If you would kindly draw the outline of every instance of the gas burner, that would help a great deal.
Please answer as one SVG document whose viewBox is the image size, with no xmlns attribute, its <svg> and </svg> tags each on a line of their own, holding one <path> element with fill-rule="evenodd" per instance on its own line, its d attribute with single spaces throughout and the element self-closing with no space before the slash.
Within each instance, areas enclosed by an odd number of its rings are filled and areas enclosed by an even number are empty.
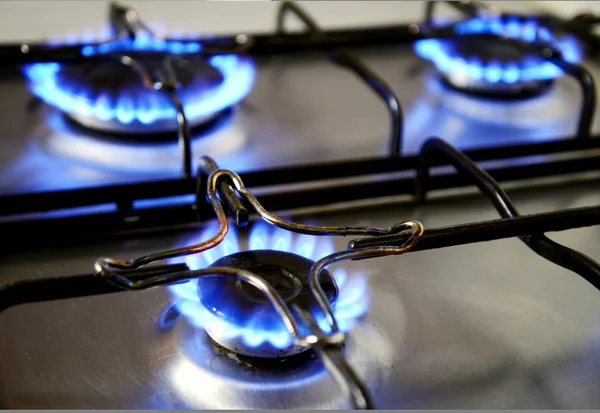
<svg viewBox="0 0 600 413">
<path fill-rule="evenodd" d="M 414 44 L 415 52 L 421 57 L 433 62 L 447 85 L 460 91 L 479 96 L 495 98 L 524 98 L 537 95 L 547 90 L 553 80 L 562 76 L 564 72 L 558 66 L 537 56 L 518 50 L 512 45 L 507 43 L 505 39 L 518 39 L 528 43 L 540 43 L 550 45 L 560 52 L 565 60 L 570 63 L 577 63 L 581 61 L 583 53 L 581 45 L 574 36 L 550 29 L 532 18 L 510 15 L 477 17 L 454 24 L 451 28 L 457 37 L 439 39 L 433 38 L 419 40 Z M 470 34 L 489 34 L 497 36 L 489 38 L 459 37 Z"/>
<path fill-rule="evenodd" d="M 105 102 L 92 114 L 76 110 L 65 113 L 68 117 L 86 127 L 103 131 L 133 133 L 161 132 L 175 129 L 174 118 L 153 120 L 153 108 L 166 107 L 170 104 L 169 97 L 165 94 L 143 86 L 137 73 L 117 59 L 108 59 L 97 61 L 92 60 L 79 65 L 68 65 L 57 73 L 57 84 L 65 90 L 70 85 L 73 90 L 85 91 L 78 95 L 85 95 L 88 101 Z M 173 68 L 180 85 L 180 97 L 187 102 L 195 98 L 200 99 L 215 92 L 223 84 L 223 75 L 206 61 L 201 59 L 181 59 L 173 60 Z M 144 54 L 138 53 L 126 55 L 144 66 L 150 72 L 156 72 L 161 68 L 168 55 L 160 53 L 156 54 Z M 194 117 L 192 126 L 205 123 L 218 113 L 208 113 L 203 116 Z M 103 109 L 111 106 L 111 102 L 115 102 L 115 117 Z M 138 108 L 138 122 L 135 122 L 136 112 L 134 108 Z"/>
<path fill-rule="evenodd" d="M 280 317 L 258 289 L 230 278 L 214 277 L 173 285 L 168 287 L 175 297 L 178 310 L 187 317 L 192 324 L 205 330 L 211 339 L 220 347 L 239 355 L 258 358 L 278 358 L 291 356 L 303 352 L 307 348 L 294 345 Z M 314 261 L 334 251 L 331 240 L 301 235 L 292 240 L 291 232 L 270 228 L 260 222 L 252 229 L 249 241 L 250 251 L 240 252 L 235 233 L 230 232 L 224 241 L 213 251 L 206 251 L 198 257 L 186 259 L 186 263 L 192 268 L 226 266 L 246 269 L 262 277 L 273 286 L 295 313 L 295 305 L 302 310 L 309 311 L 321 329 L 327 331 L 329 327 L 326 320 L 309 288 L 308 275 Z M 331 273 L 324 271 L 320 279 L 321 285 L 332 305 L 340 329 L 346 333 L 367 309 L 368 300 L 364 278 L 359 276 L 349 277 L 341 267 Z M 213 227 L 205 231 L 202 238 L 215 231 Z"/>
<path fill-rule="evenodd" d="M 261 332 L 278 336 L 280 331 L 285 331 L 285 325 L 271 304 L 261 291 L 246 283 L 229 278 L 217 277 L 198 280 L 198 294 L 200 302 L 207 310 L 228 324 L 236 326 L 247 326 L 256 332 Z M 309 274 L 313 261 L 292 253 L 272 250 L 243 251 L 221 258 L 209 267 L 231 267 L 245 269 L 258 275 L 271 285 L 295 313 L 297 307 L 316 315 L 320 311 L 316 299 L 310 289 Z M 281 341 L 274 344 L 267 341 L 258 346 L 246 345 L 245 341 L 236 335 L 230 336 L 222 324 L 215 323 L 206 326 L 207 333 L 217 344 L 234 353 L 252 357 L 268 358 L 289 356 L 304 351 L 306 347 L 294 345 L 288 337 L 281 335 Z M 334 305 L 338 292 L 334 278 L 325 270 L 320 276 L 320 283 L 330 303 Z"/>
<path fill-rule="evenodd" d="M 185 114 L 191 127 L 206 123 L 243 99 L 251 90 L 255 78 L 254 65 L 250 59 L 234 55 L 218 55 L 205 59 L 196 54 L 202 49 L 201 43 L 172 41 L 149 37 L 142 33 L 133 40 L 120 40 L 83 46 L 81 54 L 90 58 L 82 63 L 63 65 L 55 62 L 30 64 L 24 68 L 30 89 L 37 97 L 60 110 L 70 118 L 85 127 L 111 133 L 140 134 L 150 134 L 174 132 L 177 126 L 177 113 L 168 94 L 143 84 L 137 65 L 141 65 L 147 73 L 153 74 L 164 62 L 167 55 L 171 57 L 173 69 L 179 83 L 178 93 L 183 104 Z"/>
<path fill-rule="evenodd" d="M 171 134 L 145 135 L 142 140 L 139 135 L 124 135 L 112 136 L 83 127 L 70 120 L 55 108 L 47 106 L 38 112 L 39 118 L 31 123 L 30 130 L 31 143 L 29 154 L 24 160 L 28 162 L 32 156 L 38 163 L 40 159 L 55 158 L 61 159 L 61 167 L 81 167 L 91 170 L 122 174 L 135 174 L 176 173 L 181 170 L 181 148 Z M 195 128 L 192 132 L 190 145 L 193 159 L 197 159 L 202 155 L 207 153 L 219 158 L 230 159 L 238 165 L 246 165 L 245 159 L 238 155 L 248 139 L 246 133 L 234 119 L 239 114 L 231 110 L 224 110 L 218 117 Z M 44 174 L 43 181 L 55 182 L 56 174 Z"/>
</svg>

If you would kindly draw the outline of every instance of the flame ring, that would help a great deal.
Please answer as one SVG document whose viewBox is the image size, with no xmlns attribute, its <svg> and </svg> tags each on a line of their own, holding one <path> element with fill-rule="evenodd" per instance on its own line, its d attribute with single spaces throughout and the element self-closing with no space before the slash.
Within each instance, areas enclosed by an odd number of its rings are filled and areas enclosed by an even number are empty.
<svg viewBox="0 0 600 413">
<path fill-rule="evenodd" d="M 116 120 L 123 124 L 139 123 L 145 126 L 156 122 L 175 119 L 176 112 L 168 99 L 143 102 L 137 105 L 125 97 L 114 103 L 102 96 L 92 100 L 85 96 L 85 91 L 75 90 L 59 82 L 57 76 L 61 69 L 61 65 L 55 61 L 45 63 L 36 63 L 24 66 L 23 70 L 31 90 L 40 99 L 66 113 L 72 113 L 83 117 L 94 116 L 104 121 Z M 214 91 L 195 99 L 191 98 L 184 102 L 187 117 L 192 121 L 199 118 L 207 118 L 237 103 L 249 94 L 255 79 L 255 68 L 252 60 L 234 55 L 218 55 L 208 58 L 208 62 L 223 75 L 223 83 Z M 202 44 L 195 42 L 166 41 L 158 39 L 149 39 L 141 36 L 133 41 L 123 40 L 84 46 L 81 53 L 85 56 L 128 50 L 145 51 L 165 51 L 175 54 L 198 52 L 202 50 Z"/>
<path fill-rule="evenodd" d="M 199 300 L 197 292 L 197 279 L 186 283 L 167 286 L 173 296 L 176 306 L 192 325 L 204 329 L 210 329 L 213 333 L 230 340 L 236 340 L 251 348 L 258 348 L 266 345 L 281 350 L 286 349 L 294 343 L 285 329 L 265 331 L 258 328 L 251 322 L 244 326 L 229 325 L 205 309 Z M 298 235 L 260 222 L 253 227 L 249 239 L 249 250 L 270 249 L 297 254 L 312 260 L 317 260 L 334 252 L 333 242 L 330 238 Z M 348 273 L 342 266 L 331 271 L 339 289 L 339 294 L 334 307 L 334 314 L 342 332 L 347 332 L 366 311 L 369 303 L 366 280 L 360 273 Z M 201 254 L 186 257 L 185 261 L 191 269 L 202 268 L 211 264 L 219 258 L 241 251 L 234 228 L 231 228 L 224 241 L 218 246 Z M 326 331 L 329 327 L 326 317 L 316 317 L 320 327 Z M 215 229 L 207 228 L 206 233 L 212 233 Z M 201 234 L 201 239 L 207 234 Z"/>
<path fill-rule="evenodd" d="M 501 82 L 511 84 L 522 82 L 551 80 L 563 76 L 563 71 L 553 63 L 536 56 L 526 56 L 521 62 L 517 61 L 502 62 L 495 60 L 485 63 L 476 58 L 465 59 L 452 49 L 452 41 L 432 38 L 418 40 L 414 45 L 415 52 L 424 59 L 432 61 L 439 71 L 447 75 L 462 75 L 476 81 L 485 80 L 491 83 Z M 476 17 L 456 24 L 453 28 L 457 35 L 472 34 L 491 34 L 516 39 L 531 43 L 538 41 L 551 45 L 559 51 L 568 63 L 579 63 L 583 55 L 583 51 L 578 41 L 571 35 L 560 36 L 532 19 L 527 19 L 516 16 L 501 16 L 488 18 Z"/>
</svg>

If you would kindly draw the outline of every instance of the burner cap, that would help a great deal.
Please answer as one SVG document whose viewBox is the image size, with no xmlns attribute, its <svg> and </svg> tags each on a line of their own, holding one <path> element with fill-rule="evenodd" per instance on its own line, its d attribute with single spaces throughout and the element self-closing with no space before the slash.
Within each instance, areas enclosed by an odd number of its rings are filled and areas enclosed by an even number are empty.
<svg viewBox="0 0 600 413">
<path fill-rule="evenodd" d="M 531 54 L 506 41 L 506 39 L 517 39 L 529 43 L 538 43 L 550 45 L 559 51 L 567 62 L 578 63 L 582 57 L 582 49 L 579 43 L 573 36 L 551 30 L 532 18 L 512 15 L 504 15 L 489 17 L 477 17 L 457 23 L 451 27 L 456 37 L 440 39 L 432 38 L 419 40 L 415 44 L 415 52 L 421 57 L 434 63 L 445 83 L 457 90 L 476 95 L 495 98 L 525 98 L 545 92 L 553 79 L 563 76 L 563 71 L 557 66 L 536 55 Z M 495 35 L 490 37 L 469 36 L 478 34 Z"/>
<path fill-rule="evenodd" d="M 206 326 L 207 333 L 219 345 L 233 352 L 250 357 L 268 358 L 289 356 L 304 351 L 305 347 L 295 346 L 291 341 L 281 318 L 268 300 L 260 290 L 250 284 L 227 277 L 202 278 L 198 282 L 198 291 L 200 303 L 223 323 L 212 323 Z M 314 262 L 295 254 L 271 250 L 256 250 L 236 253 L 222 258 L 213 263 L 210 267 L 219 267 L 224 266 L 245 269 L 261 277 L 278 292 L 294 313 L 294 306 L 307 310 L 317 318 L 322 313 L 309 287 L 308 274 Z M 321 274 L 320 283 L 331 304 L 337 299 L 338 291 L 336 283 L 329 272 L 325 271 Z M 272 340 L 266 342 L 261 338 L 268 334 L 277 335 L 288 340 L 288 344 L 275 347 Z M 227 334 L 225 325 L 235 329 L 249 329 L 252 333 L 244 335 L 245 339 L 241 340 L 239 334 Z M 253 346 L 248 337 L 253 335 L 257 338 L 258 346 Z"/>
</svg>

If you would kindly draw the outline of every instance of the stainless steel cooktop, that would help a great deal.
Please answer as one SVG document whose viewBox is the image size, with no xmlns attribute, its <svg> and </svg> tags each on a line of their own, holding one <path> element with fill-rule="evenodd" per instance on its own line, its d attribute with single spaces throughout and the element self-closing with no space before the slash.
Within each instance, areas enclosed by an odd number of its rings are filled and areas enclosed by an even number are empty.
<svg viewBox="0 0 600 413">
<path fill-rule="evenodd" d="M 458 408 L 598 408 L 600 399 L 596 386 L 600 379 L 599 351 L 600 307 L 597 291 L 573 274 L 537 256 L 517 239 L 509 239 L 339 265 L 366 276 L 372 305 L 358 326 L 352 331 L 346 350 L 350 362 L 367 384 L 377 408 L 412 408 L 435 409 Z M 20 306 L 8 310 L 0 316 L 1 397 L 4 407 L 23 408 L 348 408 L 347 401 L 327 373 L 313 360 L 291 368 L 253 366 L 214 349 L 203 332 L 181 318 L 172 330 L 160 330 L 160 318 L 172 299 L 164 287 L 142 292 L 125 292 L 114 295 Z M 193 229 L 185 232 L 75 247 L 6 255 L 1 258 L 1 273 L 7 279 L 90 272 L 90 264 L 100 255 L 130 257 L 176 244 L 200 232 Z M 310 217 L 316 224 L 360 224 L 385 226 L 404 219 L 419 218 L 427 228 L 495 218 L 497 213 L 479 195 L 434 201 L 423 207 L 392 206 Z M 509 192 L 525 214 L 559 208 L 594 205 L 600 202 L 597 182 L 578 182 L 534 190 Z M 594 227 L 551 234 L 552 238 L 599 260 L 596 244 L 600 241 L 600 232 Z M 344 248 L 347 240 L 337 237 L 335 247 Z M 243 245 L 246 233 L 239 234 Z"/>
<path fill-rule="evenodd" d="M 320 53 L 303 57 L 281 57 L 258 60 L 256 85 L 249 96 L 235 109 L 231 119 L 206 137 L 193 141 L 195 159 L 204 154 L 212 156 L 223 167 L 242 172 L 259 168 L 386 155 L 389 145 L 390 119 L 386 108 L 377 96 L 348 71 L 333 64 Z M 408 153 L 417 153 L 425 138 L 439 136 L 462 148 L 552 139 L 569 136 L 575 131 L 581 91 L 572 79 L 560 79 L 550 92 L 531 100 L 511 103 L 473 99 L 441 87 L 429 67 L 422 65 L 411 48 L 395 48 L 356 53 L 396 90 L 406 116 L 403 149 Z M 69 126 L 55 109 L 42 108 L 41 113 L 27 114 L 24 108 L 30 95 L 21 82 L 2 84 L 1 103 L 10 122 L 5 124 L 1 155 L 0 190 L 4 193 L 26 192 L 111 184 L 176 176 L 180 173 L 179 148 L 176 141 L 159 145 L 154 142 L 122 142 L 95 137 Z M 588 66 L 594 75 L 600 75 L 600 71 L 592 64 Z M 593 131 L 600 131 L 600 122 L 595 121 Z M 136 162 L 127 161 L 135 157 Z"/>
<path fill-rule="evenodd" d="M 516 238 L 339 264 L 356 277 L 371 305 L 352 331 L 343 352 L 371 392 L 376 408 L 450 409 L 455 408 L 591 409 L 600 407 L 600 302 L 597 291 L 576 275 L 541 258 Z M 184 316 L 165 329 L 163 315 L 174 299 L 165 287 L 145 291 L 16 306 L 0 314 L 0 406 L 10 408 L 121 408 L 142 409 L 349 408 L 348 401 L 315 356 L 307 353 L 295 362 L 258 362 L 224 352 L 213 346 L 205 333 Z M 256 86 L 214 138 L 195 141 L 194 155 L 212 155 L 222 167 L 241 172 L 263 167 L 384 155 L 388 149 L 390 120 L 385 107 L 355 76 L 317 54 L 258 59 Z M 581 94 L 573 80 L 560 78 L 549 92 L 531 100 L 510 103 L 477 99 L 443 88 L 409 48 L 378 48 L 355 52 L 396 90 L 405 112 L 404 150 L 415 154 L 426 137 L 439 136 L 461 148 L 550 139 L 573 134 Z M 0 126 L 0 192 L 4 194 L 131 182 L 179 175 L 177 142 L 162 148 L 134 143 L 128 149 L 90 137 L 85 144 L 87 158 L 81 158 L 80 141 L 50 107 L 28 114 L 24 109 L 30 96 L 20 79 L 0 79 L 0 106 L 4 120 Z M 97 256 L 128 258 L 182 244 L 202 233 L 202 228 L 193 226 L 158 234 L 1 254 L 0 277 L 5 281 L 89 273 Z M 414 206 L 397 199 L 361 207 L 291 213 L 289 217 L 315 225 L 351 225 L 388 226 L 407 219 L 418 219 L 427 228 L 498 218 L 489 201 L 470 191 L 441 193 L 423 206 Z M 523 214 L 600 204 L 597 175 L 589 174 L 564 179 L 516 185 L 508 192 Z M 551 238 L 600 261 L 598 226 L 550 234 Z M 412 21 L 421 16 L 414 4 L 382 5 L 353 4 L 352 12 L 382 22 L 394 8 L 398 19 Z M 274 17 L 274 5 L 256 2 L 256 12 L 264 22 Z M 315 18 L 327 17 L 334 3 L 314 6 Z M 249 247 L 249 233 L 256 224 L 238 233 L 241 249 Z M 595 62 L 584 62 L 593 75 L 600 79 L 600 71 Z M 335 250 L 345 249 L 348 239 L 334 237 Z M 138 163 L 122 163 L 135 150 Z M 600 118 L 595 117 L 593 132 L 600 132 Z M 512 6 L 527 9 L 534 6 L 525 3 Z M 235 9 L 238 5 L 207 6 Z"/>
<path fill-rule="evenodd" d="M 256 82 L 249 96 L 233 111 L 232 118 L 203 137 L 194 141 L 193 156 L 210 155 L 223 167 L 241 172 L 270 167 L 385 155 L 389 145 L 390 119 L 386 108 L 375 94 L 346 69 L 336 66 L 320 52 L 308 55 L 257 59 Z M 0 81 L 0 106 L 8 122 L 3 122 L 0 158 L 0 192 L 11 193 L 52 190 L 130 182 L 177 176 L 180 171 L 178 142 L 158 144 L 140 139 L 129 139 L 125 142 L 96 136 L 71 125 L 54 109 L 43 107 L 31 113 L 25 110 L 30 94 L 21 79 L 9 77 Z M 576 127 L 580 93 L 576 82 L 568 78 L 560 79 L 549 92 L 530 100 L 510 103 L 470 98 L 442 87 L 429 66 L 422 64 L 409 46 L 355 52 L 395 90 L 405 113 L 404 151 L 416 153 L 424 140 L 431 136 L 440 136 L 463 149 L 476 146 L 542 141 L 572 134 Z M 390 21 L 381 16 L 383 11 L 397 13 L 401 22 L 418 21 L 422 14 L 422 4 L 391 5 L 374 4 L 363 21 Z M 324 17 L 326 27 L 339 27 L 343 21 L 349 21 L 349 27 L 360 27 L 356 20 L 362 9 L 356 5 L 330 25 L 326 24 L 335 3 L 325 3 L 323 12 L 314 14 L 316 18 Z M 275 4 L 256 3 L 252 10 L 261 17 L 249 27 L 262 29 L 270 19 L 275 20 Z M 509 3 L 509 9 L 531 11 L 531 5 Z M 221 12 L 237 16 L 235 4 L 228 9 L 221 5 Z M 586 65 L 594 76 L 600 74 L 595 63 Z M 595 121 L 593 131 L 600 131 L 600 122 Z M 64 4 L 60 10 L 68 11 L 70 6 Z M 181 30 L 190 29 L 188 21 Z M 201 4 L 194 4 L 201 11 Z"/>
</svg>

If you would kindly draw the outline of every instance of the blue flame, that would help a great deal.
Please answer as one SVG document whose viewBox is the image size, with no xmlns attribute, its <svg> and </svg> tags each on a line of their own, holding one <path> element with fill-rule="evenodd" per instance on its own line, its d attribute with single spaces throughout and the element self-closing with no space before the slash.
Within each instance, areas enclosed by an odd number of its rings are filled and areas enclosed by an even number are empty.
<svg viewBox="0 0 600 413">
<path fill-rule="evenodd" d="M 123 94 L 114 101 L 106 94 L 90 97 L 90 92 L 60 81 L 58 75 L 61 70 L 61 64 L 54 62 L 25 65 L 23 69 L 31 90 L 34 94 L 47 103 L 54 106 L 67 113 L 74 113 L 85 116 L 94 116 L 103 121 L 117 120 L 123 124 L 139 123 L 147 125 L 160 120 L 175 119 L 176 112 L 169 98 L 163 93 L 155 91 L 139 94 Z M 208 58 L 208 62 L 221 73 L 224 79 L 219 87 L 209 92 L 190 93 L 182 96 L 187 118 L 191 120 L 207 117 L 240 102 L 251 91 L 255 78 L 255 67 L 251 60 L 234 55 L 218 55 Z M 175 54 L 196 53 L 202 50 L 202 43 L 183 41 L 167 41 L 138 35 L 135 40 L 119 40 L 107 43 L 85 45 L 81 51 L 84 56 L 88 56 L 119 51 L 166 51 Z"/>
<path fill-rule="evenodd" d="M 537 56 L 530 55 L 525 57 L 522 61 L 503 62 L 496 60 L 485 63 L 475 57 L 467 60 L 454 49 L 452 40 L 436 39 L 422 39 L 414 43 L 414 51 L 422 58 L 432 61 L 440 71 L 446 74 L 461 75 L 477 81 L 484 79 L 491 83 L 503 82 L 510 84 L 520 82 L 540 80 L 549 80 L 562 76 L 564 72 L 558 66 Z M 531 43 L 538 41 L 551 45 L 561 53 L 564 60 L 570 63 L 579 63 L 584 55 L 580 44 L 574 36 L 568 35 L 559 36 L 547 28 L 539 25 L 535 19 L 523 19 L 515 17 L 497 17 L 485 18 L 477 17 L 456 24 L 453 29 L 457 35 L 485 33 L 505 36 L 509 38 L 518 39 Z"/>
<path fill-rule="evenodd" d="M 203 48 L 201 43 L 189 41 L 176 41 L 150 37 L 146 32 L 140 32 L 133 40 L 129 39 L 118 39 L 107 43 L 91 44 L 82 47 L 81 54 L 87 57 L 95 55 L 127 51 L 153 51 L 166 52 L 174 54 L 188 54 L 199 53 Z"/>
<path fill-rule="evenodd" d="M 197 291 L 197 281 L 191 281 L 186 283 L 167 286 L 175 299 L 175 304 L 181 313 L 187 317 L 191 324 L 199 328 L 205 328 L 210 324 L 211 330 L 224 338 L 241 338 L 246 345 L 255 348 L 267 343 L 276 348 L 283 349 L 292 345 L 291 337 L 282 325 L 266 326 L 258 319 L 251 320 L 247 325 L 239 326 L 225 322 L 211 313 L 200 303 Z M 261 222 L 254 225 L 250 232 L 249 243 L 250 249 L 273 249 L 297 254 L 314 261 L 334 252 L 334 245 L 330 238 L 292 234 L 291 232 L 279 229 Z M 367 311 L 369 302 L 365 277 L 359 273 L 349 274 L 345 268 L 339 267 L 332 270 L 332 274 L 339 288 L 339 295 L 334 307 L 334 314 L 341 330 L 347 332 L 352 328 L 357 319 Z M 231 228 L 229 233 L 223 242 L 214 249 L 186 257 L 185 262 L 192 269 L 205 268 L 222 257 L 241 251 L 235 229 Z M 198 238 L 187 242 L 196 242 L 207 239 L 218 230 L 215 226 L 208 226 Z M 330 329 L 324 316 L 316 317 L 320 327 L 326 332 Z"/>
</svg>

